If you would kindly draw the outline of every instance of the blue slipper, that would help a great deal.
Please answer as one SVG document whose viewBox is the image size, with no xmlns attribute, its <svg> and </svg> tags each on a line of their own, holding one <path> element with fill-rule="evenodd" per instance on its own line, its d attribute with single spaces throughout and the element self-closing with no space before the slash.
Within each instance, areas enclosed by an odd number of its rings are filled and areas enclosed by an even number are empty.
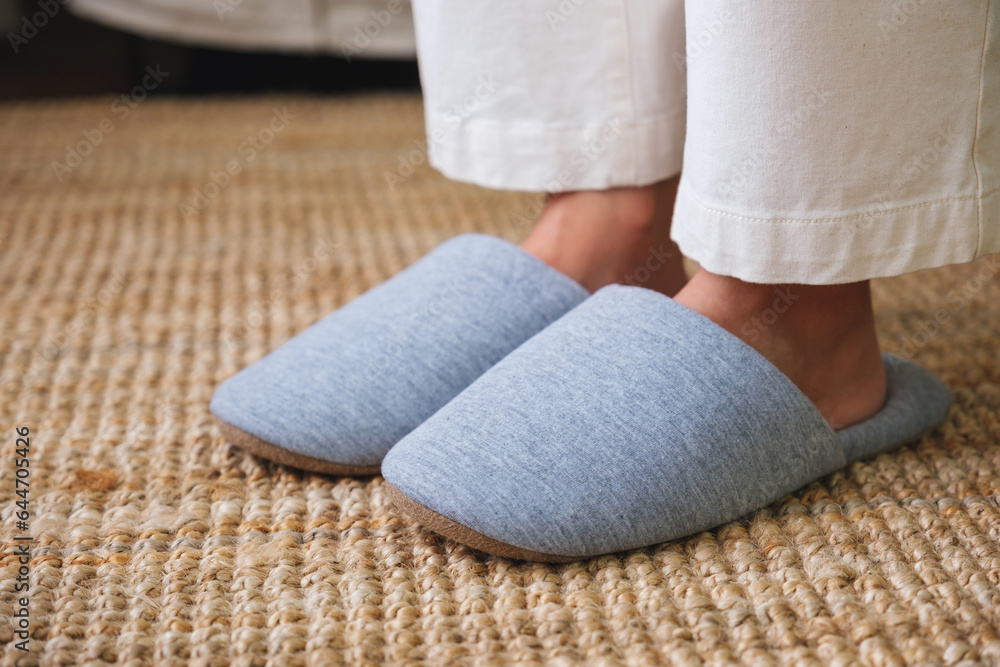
<svg viewBox="0 0 1000 667">
<path fill-rule="evenodd" d="M 232 443 L 263 457 L 308 470 L 332 474 L 374 474 L 390 448 L 511 351 L 589 296 L 582 286 L 509 242 L 485 235 L 469 234 L 447 241 L 427 256 L 304 331 L 267 356 L 221 383 L 210 404 L 225 437 Z"/>
<path fill-rule="evenodd" d="M 392 449 L 381 467 L 391 499 L 426 527 L 483 551 L 526 560 L 563 561 L 657 544 L 718 526 L 772 502 L 858 458 L 913 441 L 944 419 L 951 403 L 951 392 L 930 373 L 900 358 L 884 355 L 888 384 L 887 400 L 879 412 L 864 422 L 835 432 L 801 391 L 784 374 L 748 345 L 701 315 L 653 291 L 638 287 L 608 286 L 512 353 Z"/>
</svg>

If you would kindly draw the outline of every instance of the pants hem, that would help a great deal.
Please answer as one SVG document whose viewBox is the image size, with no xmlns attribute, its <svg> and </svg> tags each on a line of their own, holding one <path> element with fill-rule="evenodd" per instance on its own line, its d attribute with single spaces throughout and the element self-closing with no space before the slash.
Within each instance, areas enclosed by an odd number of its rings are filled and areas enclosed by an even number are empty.
<svg viewBox="0 0 1000 667">
<path fill-rule="evenodd" d="M 977 220 L 981 206 L 986 220 L 995 220 L 1000 213 L 1000 193 L 994 192 L 982 198 L 974 195 L 942 199 L 915 206 L 837 218 L 768 219 L 764 216 L 748 216 L 717 210 L 700 202 L 682 180 L 676 204 L 671 236 L 683 253 L 709 271 L 754 283 L 775 284 L 838 284 L 899 275 L 923 269 L 968 262 L 985 255 L 1000 252 L 1000 232 L 995 224 L 986 225 L 981 243 L 977 225 L 956 225 L 955 220 Z"/>
<path fill-rule="evenodd" d="M 444 116 L 427 121 L 427 130 L 430 164 L 450 179 L 498 189 L 529 191 L 562 192 L 648 185 L 675 175 L 681 171 L 685 125 L 683 111 L 638 122 L 625 122 L 613 117 L 603 123 L 584 126 L 560 127 L 542 125 L 471 122 L 456 125 L 447 123 Z"/>
</svg>

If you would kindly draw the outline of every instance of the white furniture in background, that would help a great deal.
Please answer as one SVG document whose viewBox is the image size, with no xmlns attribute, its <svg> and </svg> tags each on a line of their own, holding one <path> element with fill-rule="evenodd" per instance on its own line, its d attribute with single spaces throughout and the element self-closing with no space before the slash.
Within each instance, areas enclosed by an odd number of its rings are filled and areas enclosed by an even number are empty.
<svg viewBox="0 0 1000 667">
<path fill-rule="evenodd" d="M 71 0 L 69 7 L 79 17 L 152 38 L 220 49 L 267 50 L 296 53 L 339 54 L 351 58 L 411 58 L 416 54 L 410 0 Z"/>
</svg>

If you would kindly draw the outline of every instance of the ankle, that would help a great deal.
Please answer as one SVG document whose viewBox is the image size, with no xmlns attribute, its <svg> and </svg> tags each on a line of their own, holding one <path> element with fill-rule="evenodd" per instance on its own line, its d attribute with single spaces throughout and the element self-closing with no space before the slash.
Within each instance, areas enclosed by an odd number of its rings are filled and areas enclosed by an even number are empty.
<svg viewBox="0 0 1000 667">
<path fill-rule="evenodd" d="M 662 222 L 658 217 L 657 203 L 658 197 L 652 186 L 642 187 L 616 188 L 602 191 L 580 191 L 553 193 L 548 194 L 545 209 L 538 223 L 557 224 L 571 226 L 577 223 L 582 215 L 602 217 L 607 225 L 612 225 L 621 233 L 641 234 L 650 232 L 657 224 Z"/>
<path fill-rule="evenodd" d="M 866 419 L 881 406 L 885 395 L 885 377 L 875 329 L 868 282 L 827 286 L 805 285 L 762 285 L 749 283 L 701 270 L 675 298 L 678 302 L 704 315 L 749 344 L 788 376 L 816 406 L 827 421 L 837 428 Z"/>
<path fill-rule="evenodd" d="M 678 177 L 649 186 L 633 188 L 617 188 L 600 191 L 579 191 L 551 195 L 539 220 L 531 234 L 522 245 L 525 250 L 578 281 L 592 292 L 606 285 L 618 282 L 639 284 L 672 296 L 686 283 L 681 253 L 668 237 Z"/>
<path fill-rule="evenodd" d="M 678 301 L 708 317 L 736 335 L 757 340 L 765 332 L 773 329 L 795 337 L 811 334 L 812 338 L 802 338 L 803 343 L 836 346 L 841 338 L 870 327 L 873 333 L 874 320 L 871 305 L 869 286 L 867 282 L 838 285 L 772 284 L 749 283 L 732 277 L 715 274 L 702 269 L 693 276 L 684 290 L 677 297 Z"/>
</svg>

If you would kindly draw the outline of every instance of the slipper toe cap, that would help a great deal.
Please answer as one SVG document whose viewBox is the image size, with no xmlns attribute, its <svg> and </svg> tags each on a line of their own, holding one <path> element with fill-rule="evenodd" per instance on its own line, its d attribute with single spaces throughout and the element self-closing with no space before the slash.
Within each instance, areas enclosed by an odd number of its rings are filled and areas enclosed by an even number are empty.
<svg viewBox="0 0 1000 667">
<path fill-rule="evenodd" d="M 378 465 L 387 450 L 514 348 L 588 296 L 581 286 L 507 241 L 474 233 L 450 240 L 419 261 L 297 335 L 276 350 L 219 385 L 209 408 L 225 423 L 278 448 L 328 462 L 363 467 Z"/>
<path fill-rule="evenodd" d="M 781 373 L 749 347 L 695 313 L 649 290 L 619 286 L 605 289 L 512 353 L 396 446 L 383 461 L 383 476 L 411 501 L 489 538 L 525 550 L 567 557 L 584 557 L 659 543 L 713 527 L 740 516 L 844 465 L 845 459 L 837 437 L 804 395 Z"/>
</svg>

